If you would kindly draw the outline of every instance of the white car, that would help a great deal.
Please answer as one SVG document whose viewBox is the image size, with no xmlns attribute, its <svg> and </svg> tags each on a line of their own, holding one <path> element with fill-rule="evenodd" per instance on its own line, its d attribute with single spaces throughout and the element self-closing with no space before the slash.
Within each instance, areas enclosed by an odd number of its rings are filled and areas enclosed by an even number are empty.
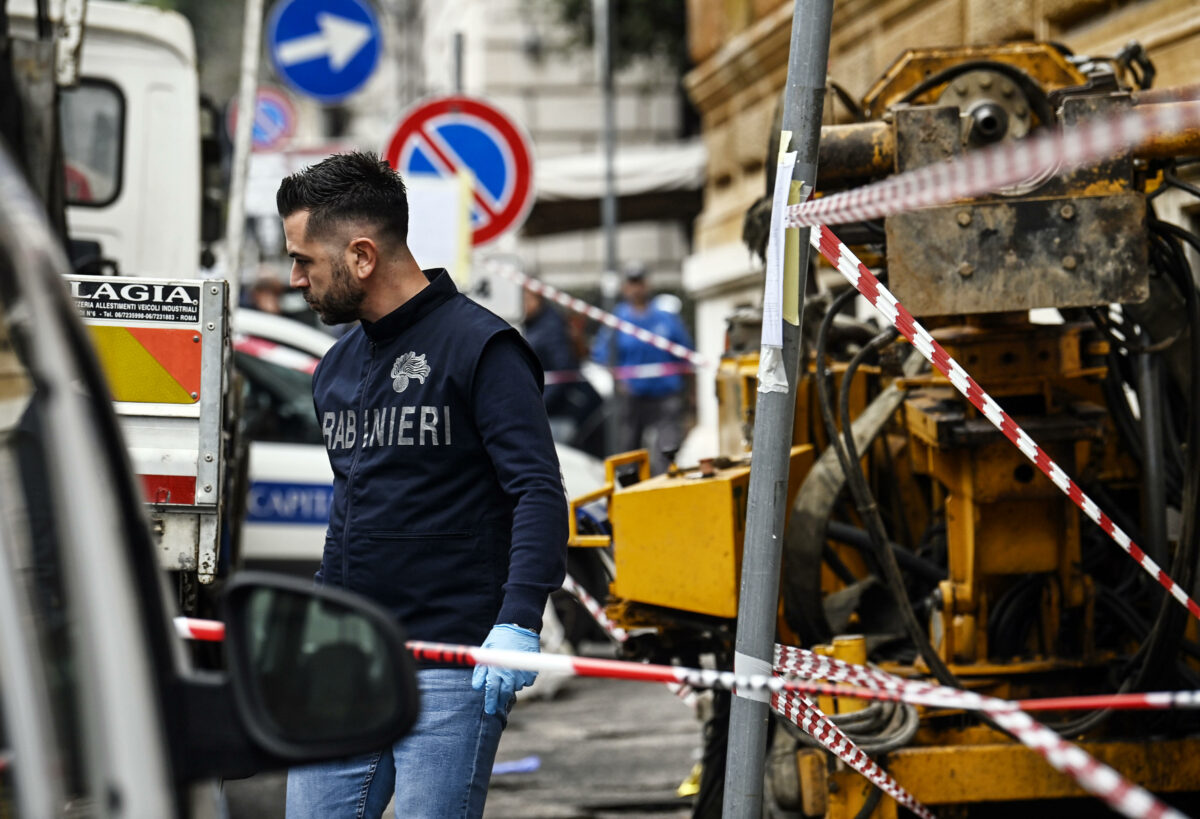
<svg viewBox="0 0 1200 819">
<path fill-rule="evenodd" d="M 244 422 L 250 438 L 249 491 L 242 535 L 242 563 L 248 567 L 266 567 L 310 577 L 319 565 L 325 539 L 332 494 L 332 475 L 312 403 L 311 376 L 320 358 L 336 340 L 331 335 L 292 319 L 243 308 L 235 312 L 233 320 L 235 365 L 245 379 Z M 557 450 L 568 494 L 574 498 L 604 483 L 603 462 L 574 448 L 559 443 Z"/>
</svg>

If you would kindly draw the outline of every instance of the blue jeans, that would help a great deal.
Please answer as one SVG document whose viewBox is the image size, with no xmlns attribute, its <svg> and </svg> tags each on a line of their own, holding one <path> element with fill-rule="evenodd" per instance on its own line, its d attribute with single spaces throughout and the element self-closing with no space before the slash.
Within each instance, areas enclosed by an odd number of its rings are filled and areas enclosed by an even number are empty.
<svg viewBox="0 0 1200 819">
<path fill-rule="evenodd" d="M 417 671 L 421 697 L 419 718 L 412 732 L 386 750 L 352 758 L 290 769 L 287 782 L 286 815 L 289 819 L 378 819 L 394 794 L 396 819 L 420 817 L 481 817 L 497 749 L 512 701 L 500 714 L 488 715 L 483 712 L 484 692 L 471 689 L 471 668 L 436 668 Z"/>
</svg>

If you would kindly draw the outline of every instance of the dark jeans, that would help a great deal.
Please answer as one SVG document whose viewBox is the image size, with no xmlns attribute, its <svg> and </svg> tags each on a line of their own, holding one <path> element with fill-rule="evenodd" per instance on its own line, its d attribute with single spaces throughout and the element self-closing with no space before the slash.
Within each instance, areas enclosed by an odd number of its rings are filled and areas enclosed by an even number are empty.
<svg viewBox="0 0 1200 819">
<path fill-rule="evenodd" d="M 662 396 L 647 396 L 623 395 L 621 403 L 621 432 L 619 442 L 619 451 L 628 451 L 646 447 L 650 453 L 651 474 L 661 474 L 669 464 L 662 452 L 677 452 L 682 442 L 682 425 L 683 397 L 678 393 Z"/>
</svg>

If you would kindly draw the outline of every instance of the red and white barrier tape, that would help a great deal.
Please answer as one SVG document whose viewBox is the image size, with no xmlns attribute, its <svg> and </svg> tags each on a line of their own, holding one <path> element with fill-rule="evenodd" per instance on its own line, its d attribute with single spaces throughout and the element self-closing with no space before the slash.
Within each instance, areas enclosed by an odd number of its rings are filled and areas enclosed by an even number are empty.
<svg viewBox="0 0 1200 819">
<path fill-rule="evenodd" d="M 810 242 L 873 306 L 1007 438 L 1094 522 L 1195 617 L 1200 619 L 1200 606 L 1119 527 L 1067 474 L 969 375 L 933 338 L 849 249 L 824 225 L 816 225 L 810 230 Z"/>
<path fill-rule="evenodd" d="M 609 618 L 598 601 L 593 597 L 576 581 L 568 573 L 563 581 L 562 588 L 578 600 L 588 612 L 600 628 L 616 643 L 624 643 L 628 638 L 628 633 Z"/>
<path fill-rule="evenodd" d="M 1119 115 L 1100 118 L 1066 129 L 1058 128 L 1027 140 L 1002 142 L 949 161 L 928 165 L 866 186 L 788 207 L 785 219 L 785 227 L 843 223 L 870 219 L 984 194 L 1028 180 L 1051 170 L 1056 173 L 1084 166 L 1132 149 L 1154 135 L 1175 133 L 1200 124 L 1200 103 L 1191 102 L 1166 105 L 1144 105 Z"/>
<path fill-rule="evenodd" d="M 872 677 L 868 668 L 842 663 L 835 666 L 833 659 L 811 655 L 800 661 L 785 657 L 776 662 L 776 670 L 799 674 L 807 678 L 826 679 L 850 685 L 840 685 L 792 680 L 780 681 L 764 677 L 738 676 L 725 672 L 607 660 L 579 660 L 586 663 L 595 662 L 605 664 L 579 676 L 608 676 L 607 671 L 613 671 L 612 678 L 669 682 L 683 679 L 702 679 L 705 684 L 697 687 L 726 689 L 738 686 L 751 690 L 850 697 L 869 701 L 902 702 L 939 708 L 976 710 L 982 707 L 973 694 L 931 684 L 905 680 L 888 675 Z M 1041 711 L 1091 710 L 1106 708 L 1126 710 L 1200 709 L 1200 691 L 1164 691 L 1156 692 L 1029 699 L 1012 702 L 996 700 L 1010 710 Z M 222 641 L 226 629 L 222 622 L 180 616 L 175 618 L 176 631 L 182 638 L 204 641 Z M 623 673 L 626 666 L 642 669 L 651 668 L 671 670 L 649 675 Z M 880 687 L 880 679 L 905 683 Z M 572 669 L 555 666 L 551 671 L 575 673 Z M 777 651 L 798 652 L 803 650 L 777 646 Z"/>
<path fill-rule="evenodd" d="M 562 588 L 574 597 L 587 611 L 600 628 L 618 645 L 627 641 L 629 637 L 628 632 L 608 618 L 599 602 L 568 574 L 565 577 Z M 686 705 L 695 706 L 697 699 L 696 692 L 691 686 L 678 683 L 667 683 L 667 688 Z"/>
<path fill-rule="evenodd" d="M 945 702 L 947 707 L 964 707 L 984 712 L 1023 744 L 1039 753 L 1057 770 L 1071 777 L 1082 787 L 1103 800 L 1115 810 L 1133 819 L 1184 819 L 1183 815 L 1163 803 L 1143 788 L 1127 781 L 1113 769 L 1096 760 L 1080 748 L 1062 739 L 1058 734 L 1029 717 L 1014 703 L 922 682 L 910 681 L 864 666 L 857 666 L 797 648 L 776 646 L 776 662 L 783 672 L 801 676 L 846 681 L 853 684 L 903 694 L 905 701 L 928 704 L 932 700 Z"/>
<path fill-rule="evenodd" d="M 914 683 L 869 669 L 858 667 L 873 688 L 904 695 L 903 699 L 910 702 L 953 701 L 973 704 L 976 710 L 983 710 L 1026 745 L 1041 754 L 1053 767 L 1074 779 L 1081 786 L 1132 819 L 1184 819 L 1183 815 L 1163 804 L 1146 790 L 1123 779 L 1118 773 L 1016 709 L 1014 704 L 974 694 L 922 683 Z M 698 688 L 720 688 L 771 692 L 820 693 L 845 696 L 850 692 L 833 685 L 786 680 L 778 676 L 738 675 L 728 672 L 480 648 L 414 641 L 407 645 L 416 658 L 437 662 L 492 665 L 522 670 L 655 682 L 683 682 Z M 832 658 L 820 658 L 836 674 L 842 663 Z"/>
<path fill-rule="evenodd" d="M 802 729 L 829 751 L 840 758 L 899 802 L 921 816 L 933 819 L 933 815 L 884 771 L 844 733 L 829 721 L 826 715 L 809 699 L 799 694 L 772 694 L 771 705 L 776 712 Z M 568 575 L 562 587 L 575 596 L 604 631 L 620 644 L 629 638 L 627 632 L 608 618 L 598 602 Z M 668 687 L 689 705 L 695 701 L 695 693 L 691 686 L 678 683 L 667 683 Z"/>
<path fill-rule="evenodd" d="M 225 634 L 225 623 L 218 621 L 178 616 L 174 618 L 174 623 L 177 634 L 184 639 L 219 642 L 224 640 Z"/>
<path fill-rule="evenodd" d="M 983 711 L 1023 743 L 1043 756 L 1049 763 L 1120 812 L 1134 819 L 1183 819 L 1182 815 L 1158 801 L 1155 797 L 1030 718 L 1014 703 L 922 682 L 906 680 L 865 666 L 856 666 L 796 648 L 777 646 L 776 673 L 831 680 L 826 682 L 761 675 L 736 675 L 730 672 L 587 658 L 414 641 L 407 645 L 415 658 L 464 665 L 482 664 L 522 670 L 635 681 L 685 684 L 693 687 L 765 691 L 777 696 L 820 694 Z M 195 639 L 220 640 L 224 633 L 223 623 L 176 617 L 176 627 L 181 635 Z M 1200 693 L 1165 693 L 1143 695 L 1157 707 L 1198 706 Z M 1045 703 L 1051 708 L 1059 708 L 1060 700 L 1033 701 L 1029 704 Z M 1070 698 L 1077 707 L 1090 698 Z M 849 682 L 850 688 L 836 683 Z"/>
<path fill-rule="evenodd" d="M 802 695 L 786 694 L 774 694 L 771 703 L 774 710 L 804 730 L 825 747 L 902 805 L 924 819 L 933 819 L 933 814 L 846 736 L 810 699 Z"/>
<path fill-rule="evenodd" d="M 1200 691 L 1166 691 L 1162 692 L 1134 693 L 1086 696 L 1074 696 L 1020 700 L 1015 703 L 1022 711 L 1068 711 L 1106 709 L 1123 710 L 1147 710 L 1200 709 Z"/>
<path fill-rule="evenodd" d="M 699 367 L 709 367 L 713 364 L 702 355 L 665 337 L 658 335 L 565 293 L 539 280 L 531 278 L 513 266 L 493 260 L 485 264 L 488 270 L 512 281 L 524 288 L 544 296 L 573 311 L 587 316 L 611 328 L 616 329 Z"/>
<path fill-rule="evenodd" d="M 794 694 L 773 694 L 771 700 L 772 708 L 784 718 L 794 723 L 822 745 L 899 802 L 926 819 L 933 819 L 932 814 L 885 772 L 845 734 L 828 720 L 827 716 L 808 698 Z M 609 619 L 598 602 L 568 574 L 562 586 L 581 603 L 601 628 L 616 642 L 623 643 L 628 639 L 628 633 Z M 694 703 L 696 694 L 690 686 L 678 683 L 667 683 L 669 689 L 690 705 Z"/>
<path fill-rule="evenodd" d="M 667 362 L 615 367 L 606 369 L 618 380 L 624 380 L 660 377 L 694 372 L 694 366 L 686 362 Z M 544 372 L 546 384 L 572 383 L 587 380 L 581 370 L 553 370 Z"/>
</svg>

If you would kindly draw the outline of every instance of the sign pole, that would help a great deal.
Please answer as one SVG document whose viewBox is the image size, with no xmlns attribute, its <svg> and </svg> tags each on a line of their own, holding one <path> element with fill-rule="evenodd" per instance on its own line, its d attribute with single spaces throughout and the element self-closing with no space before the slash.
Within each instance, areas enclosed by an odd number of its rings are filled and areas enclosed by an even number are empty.
<svg viewBox="0 0 1200 819">
<path fill-rule="evenodd" d="M 455 31 L 453 37 L 453 68 L 454 84 L 453 89 L 455 94 L 464 94 L 464 82 L 463 78 L 464 70 L 464 54 L 465 48 L 464 43 L 465 37 L 462 31 Z"/>
<path fill-rule="evenodd" d="M 617 200 L 615 185 L 615 118 L 614 83 L 612 63 L 612 16 L 609 0 L 593 0 L 594 26 L 598 78 L 602 93 L 604 120 L 603 134 L 604 190 L 601 202 L 601 221 L 604 240 L 604 266 L 601 279 L 602 305 L 607 312 L 615 312 L 617 297 L 612 284 L 618 280 L 617 225 L 618 221 Z M 618 413 L 617 382 L 614 377 L 612 393 L 608 400 L 606 431 L 606 452 L 617 453 L 620 424 Z M 610 335 L 606 358 L 610 371 L 617 366 L 617 334 L 613 331 Z"/>
<path fill-rule="evenodd" d="M 795 323 L 776 317 L 782 324 L 782 359 L 787 381 L 784 391 L 758 392 L 757 399 L 735 648 L 735 673 L 771 675 L 790 458 L 791 439 L 795 407 L 805 283 L 810 245 L 805 234 L 798 243 L 800 283 L 795 313 L 784 304 L 783 316 L 796 316 Z M 792 180 L 814 184 L 827 68 L 833 0 L 795 0 L 782 129 L 793 134 L 792 149 L 797 153 Z M 756 819 L 761 816 L 769 707 L 769 698 L 738 692 L 731 704 L 723 811 L 725 819 Z M 780 220 L 783 215 L 775 210 L 771 219 Z"/>
<path fill-rule="evenodd" d="M 245 0 L 243 47 L 239 83 L 238 110 L 243 113 L 237 120 L 234 130 L 234 148 L 231 171 L 230 195 L 226 230 L 227 274 L 232 302 L 237 305 L 240 294 L 245 218 L 245 201 L 252 132 L 257 107 L 256 102 L 260 42 L 263 13 L 263 0 Z"/>
</svg>

